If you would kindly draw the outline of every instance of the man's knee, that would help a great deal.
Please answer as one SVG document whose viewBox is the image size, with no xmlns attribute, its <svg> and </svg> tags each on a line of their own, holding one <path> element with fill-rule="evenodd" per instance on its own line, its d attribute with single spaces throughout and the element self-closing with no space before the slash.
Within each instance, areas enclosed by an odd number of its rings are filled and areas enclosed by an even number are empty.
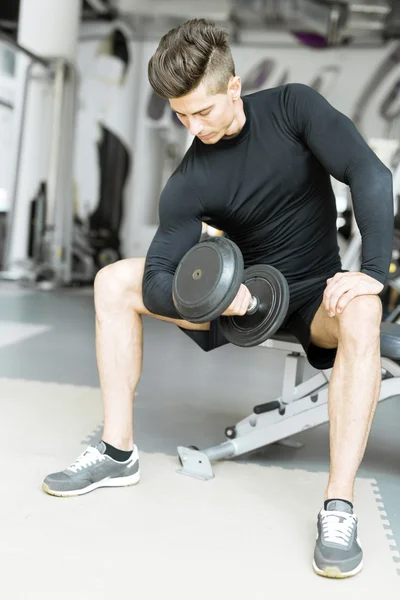
<svg viewBox="0 0 400 600">
<path fill-rule="evenodd" d="M 375 340 L 379 339 L 382 316 L 382 306 L 381 301 L 378 296 L 369 295 L 359 296 L 350 301 L 343 312 L 338 319 L 339 325 L 339 339 L 349 342 L 353 345 L 363 346 L 367 346 Z"/>
<path fill-rule="evenodd" d="M 124 306 L 133 308 L 136 298 L 141 295 L 144 264 L 144 259 L 136 258 L 138 259 L 124 259 L 103 268 L 97 273 L 94 284 L 96 310 L 111 308 L 117 306 L 123 308 Z"/>
</svg>

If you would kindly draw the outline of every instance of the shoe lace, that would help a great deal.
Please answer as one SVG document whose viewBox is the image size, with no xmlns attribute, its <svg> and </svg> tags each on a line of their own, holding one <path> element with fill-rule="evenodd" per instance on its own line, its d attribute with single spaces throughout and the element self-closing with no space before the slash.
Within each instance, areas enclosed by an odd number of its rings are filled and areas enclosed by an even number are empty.
<svg viewBox="0 0 400 600">
<path fill-rule="evenodd" d="M 324 541 L 331 542 L 345 546 L 348 546 L 350 540 L 357 520 L 355 516 L 348 513 L 337 511 L 323 511 L 322 513 L 321 520 L 322 530 Z"/>
<path fill-rule="evenodd" d="M 97 448 L 92 447 L 88 447 L 67 469 L 75 473 L 83 469 L 93 465 L 100 461 L 105 460 L 105 456 L 97 450 Z"/>
</svg>

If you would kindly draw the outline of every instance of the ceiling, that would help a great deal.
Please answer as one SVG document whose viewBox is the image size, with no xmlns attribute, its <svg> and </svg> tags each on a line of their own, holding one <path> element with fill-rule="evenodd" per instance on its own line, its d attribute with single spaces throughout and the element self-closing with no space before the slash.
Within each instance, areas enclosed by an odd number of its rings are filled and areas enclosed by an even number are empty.
<svg viewBox="0 0 400 600">
<path fill-rule="evenodd" d="M 181 22 L 186 19 L 203 17 L 226 23 L 242 29 L 267 29 L 272 28 L 310 30 L 327 37 L 330 43 L 335 44 L 351 40 L 371 41 L 385 39 L 389 31 L 391 37 L 400 36 L 400 17 L 394 13 L 399 12 L 400 0 L 89 0 L 107 5 L 129 18 L 157 21 L 164 19 L 174 20 Z"/>
<path fill-rule="evenodd" d="M 400 36 L 400 0 L 82 0 L 83 12 L 83 20 L 108 19 L 118 16 L 135 25 L 135 29 L 151 34 L 152 30 L 157 35 L 159 30 L 165 30 L 165 26 L 173 25 L 192 18 L 208 18 L 221 23 L 235 31 L 250 31 L 267 32 L 272 29 L 286 31 L 311 31 L 326 37 L 330 44 L 338 44 L 359 41 L 375 41 Z M 18 17 L 19 0 L 0 0 L 0 27 L 7 27 L 16 33 Z"/>
</svg>

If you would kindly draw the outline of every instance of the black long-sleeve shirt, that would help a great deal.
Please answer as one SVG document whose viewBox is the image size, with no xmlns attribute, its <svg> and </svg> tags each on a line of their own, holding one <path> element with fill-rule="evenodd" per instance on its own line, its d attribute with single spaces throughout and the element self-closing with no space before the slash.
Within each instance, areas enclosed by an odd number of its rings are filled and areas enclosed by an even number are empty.
<svg viewBox="0 0 400 600">
<path fill-rule="evenodd" d="M 177 265 L 185 253 L 200 240 L 202 220 L 222 230 L 239 246 L 246 266 L 262 263 L 273 265 L 283 273 L 289 282 L 315 277 L 341 270 L 336 223 L 337 211 L 330 175 L 350 187 L 356 220 L 362 236 L 362 271 L 384 284 L 391 259 L 393 231 L 393 197 L 392 174 L 369 147 L 349 118 L 336 110 L 318 93 L 303 84 L 289 84 L 284 86 L 255 93 L 242 98 L 246 117 L 245 125 L 236 137 L 223 139 L 213 145 L 206 145 L 196 138 L 178 168 L 168 181 L 161 195 L 159 213 L 160 224 L 148 251 L 143 282 L 143 298 L 145 306 L 153 313 L 172 318 L 180 318 L 172 302 L 172 281 Z"/>
</svg>

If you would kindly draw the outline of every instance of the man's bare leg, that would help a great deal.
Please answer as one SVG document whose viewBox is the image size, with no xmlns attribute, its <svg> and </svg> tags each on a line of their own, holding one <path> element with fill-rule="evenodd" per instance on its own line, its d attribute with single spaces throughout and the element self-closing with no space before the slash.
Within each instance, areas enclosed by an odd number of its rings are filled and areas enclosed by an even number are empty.
<svg viewBox="0 0 400 600">
<path fill-rule="evenodd" d="M 141 374 L 142 366 L 142 316 L 147 315 L 173 323 L 187 329 L 209 330 L 209 323 L 197 325 L 185 321 L 163 318 L 148 312 L 143 303 L 142 296 L 142 282 L 144 267 L 144 259 L 126 259 L 102 269 L 96 277 L 95 286 L 96 332 L 96 350 L 104 416 L 103 441 L 121 450 L 132 450 L 134 446 L 133 435 L 133 406 L 135 390 Z"/>
<path fill-rule="evenodd" d="M 104 429 L 102 439 L 98 444 L 90 446 L 72 463 L 64 470 L 48 475 L 43 482 L 42 487 L 45 492 L 54 496 L 69 497 L 88 493 L 100 487 L 115 487 L 135 485 L 140 481 L 139 454 L 134 442 L 133 433 L 133 406 L 135 390 L 141 374 L 142 366 L 142 315 L 157 316 L 149 313 L 143 305 L 142 294 L 142 282 L 145 259 L 127 259 L 106 267 L 98 273 L 95 283 L 96 330 L 96 349 L 104 416 Z M 163 318 L 165 320 L 187 329 L 209 330 L 209 324 L 194 325 L 185 321 Z"/>
<path fill-rule="evenodd" d="M 330 473 L 326 490 L 324 508 L 319 512 L 317 526 L 318 533 L 314 552 L 313 569 L 319 575 L 335 578 L 351 577 L 359 573 L 363 566 L 363 554 L 358 535 L 358 519 L 353 511 L 354 487 L 357 472 L 364 455 L 379 395 L 381 375 L 380 340 L 381 305 L 379 298 L 373 295 L 356 297 L 347 305 L 342 314 L 329 318 L 323 304 L 318 311 L 311 326 L 311 340 L 318 346 L 328 348 L 338 348 L 329 387 L 330 455 Z"/>
<path fill-rule="evenodd" d="M 338 347 L 337 355 L 333 369 L 329 387 L 330 453 L 330 473 L 325 498 L 340 498 L 353 502 L 356 475 L 364 455 L 380 391 L 381 375 L 380 338 L 381 302 L 377 296 L 360 296 L 352 300 L 341 315 L 329 317 L 322 305 L 319 309 L 311 326 L 311 339 L 315 345 L 327 348 Z"/>
</svg>

